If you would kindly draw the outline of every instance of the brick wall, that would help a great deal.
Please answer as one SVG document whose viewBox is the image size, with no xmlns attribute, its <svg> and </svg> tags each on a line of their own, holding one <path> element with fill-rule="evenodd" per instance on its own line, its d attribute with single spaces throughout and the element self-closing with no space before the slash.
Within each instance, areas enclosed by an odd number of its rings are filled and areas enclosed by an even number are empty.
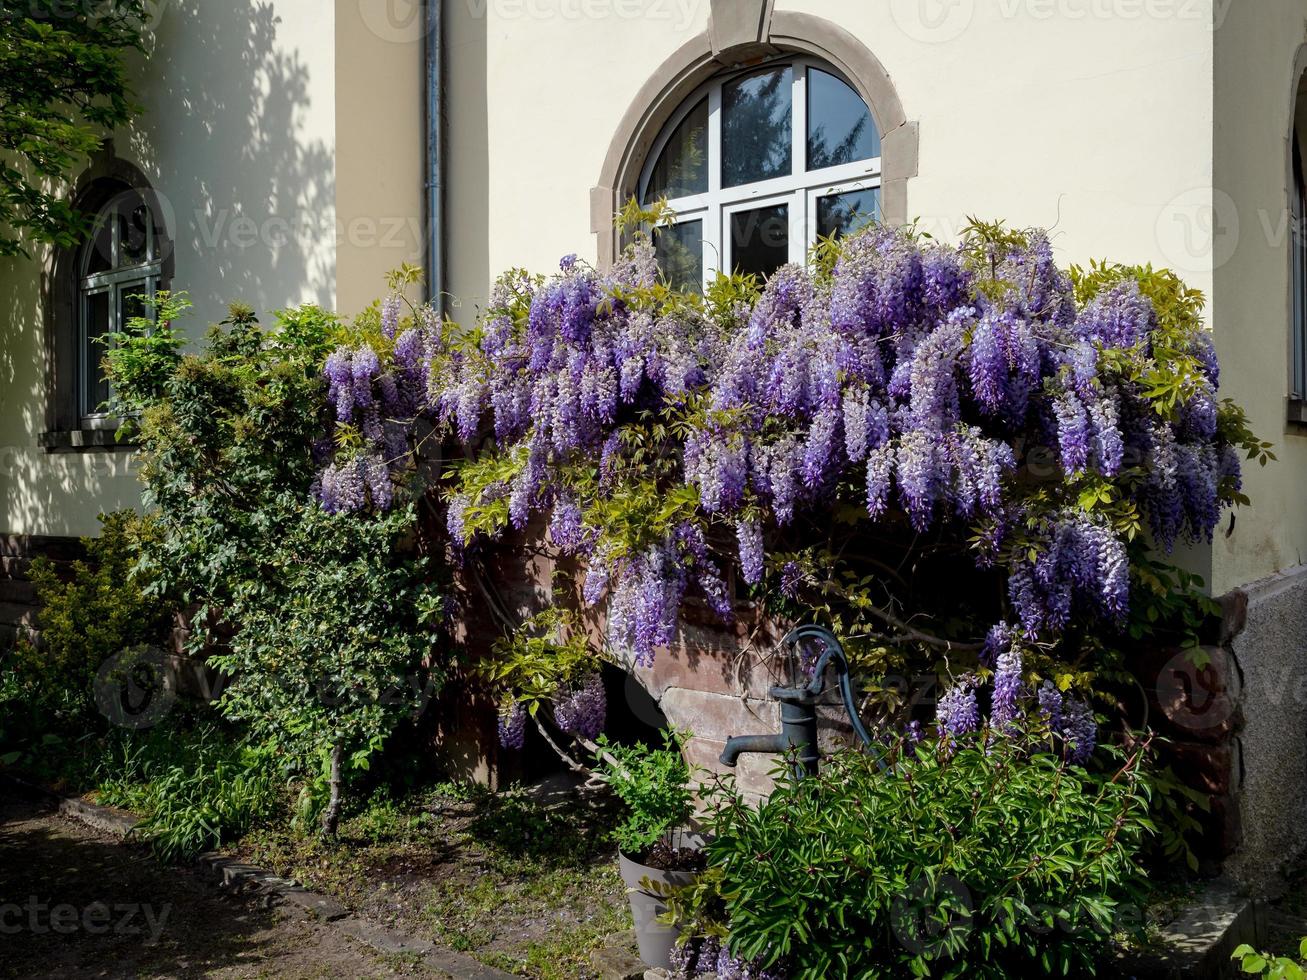
<svg viewBox="0 0 1307 980">
<path fill-rule="evenodd" d="M 35 627 L 36 599 L 34 586 L 28 578 L 31 561 L 38 557 L 48 558 L 60 566 L 69 566 L 73 560 L 85 557 L 85 549 L 79 539 L 68 537 L 11 534 L 0 536 L 0 650 L 12 645 L 19 636 L 32 634 Z"/>
</svg>

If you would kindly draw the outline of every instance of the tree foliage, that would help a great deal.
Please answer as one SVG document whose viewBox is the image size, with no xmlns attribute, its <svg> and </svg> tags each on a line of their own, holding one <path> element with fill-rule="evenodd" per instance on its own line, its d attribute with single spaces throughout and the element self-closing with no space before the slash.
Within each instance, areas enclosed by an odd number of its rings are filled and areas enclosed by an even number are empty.
<svg viewBox="0 0 1307 980">
<path fill-rule="evenodd" d="M 65 184 L 107 133 L 131 120 L 140 108 L 132 99 L 127 77 L 126 54 L 133 50 L 143 51 L 142 34 L 145 10 L 143 0 L 105 0 L 93 3 L 64 0 L 0 0 L 0 255 L 30 255 L 31 244 L 75 245 L 86 235 L 88 217 L 77 212 L 67 198 Z"/>
<path fill-rule="evenodd" d="M 219 705 L 225 714 L 309 769 L 321 766 L 330 797 L 323 815 L 325 830 L 334 832 L 347 770 L 364 768 L 397 725 L 424 707 L 442 676 L 434 650 L 441 598 L 413 544 L 414 514 L 404 507 L 383 516 L 326 513 L 311 496 L 326 427 L 322 364 L 339 324 L 315 306 L 280 312 L 273 328 L 262 327 L 248 308 L 233 305 L 229 318 L 210 332 L 200 353 L 185 353 L 173 320 L 187 309 L 184 297 L 164 295 L 156 321 L 134 320 L 111 348 L 105 362 L 113 388 L 113 408 L 139 440 L 144 497 L 159 533 L 140 561 L 157 589 L 193 611 L 192 653 L 206 656 L 229 677 Z"/>
</svg>

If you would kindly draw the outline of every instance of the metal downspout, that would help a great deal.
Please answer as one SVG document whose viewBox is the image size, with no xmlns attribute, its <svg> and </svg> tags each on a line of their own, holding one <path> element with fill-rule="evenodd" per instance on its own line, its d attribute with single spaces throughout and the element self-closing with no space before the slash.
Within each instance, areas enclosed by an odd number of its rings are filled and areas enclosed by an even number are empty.
<svg viewBox="0 0 1307 980">
<path fill-rule="evenodd" d="M 443 77 L 444 73 L 443 0 L 428 0 L 423 5 L 424 14 L 425 106 L 426 156 L 424 171 L 426 216 L 425 271 L 426 297 L 442 315 L 445 310 L 444 189 L 444 136 L 445 122 Z"/>
</svg>

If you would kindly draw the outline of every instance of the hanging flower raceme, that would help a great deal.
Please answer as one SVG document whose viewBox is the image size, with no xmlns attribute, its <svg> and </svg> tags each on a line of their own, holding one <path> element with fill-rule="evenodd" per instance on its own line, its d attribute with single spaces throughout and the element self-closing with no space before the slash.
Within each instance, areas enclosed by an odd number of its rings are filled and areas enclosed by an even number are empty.
<svg viewBox="0 0 1307 980">
<path fill-rule="evenodd" d="M 525 744 L 527 713 L 525 708 L 520 704 L 515 703 L 499 714 L 497 725 L 498 737 L 501 746 L 507 749 L 521 750 Z"/>
<path fill-rule="evenodd" d="M 1097 745 L 1097 723 L 1087 702 L 1065 696 L 1048 679 L 1034 692 L 1023 681 L 1023 659 L 1019 635 L 1004 623 L 990 631 L 987 650 L 999 647 L 993 677 L 988 725 L 981 716 L 975 676 L 967 675 L 956 680 L 939 699 L 936 710 L 936 724 L 939 734 L 956 740 L 972 736 L 987 727 L 987 738 L 1011 738 L 1028 740 L 1032 748 L 1049 750 L 1048 737 L 1053 736 L 1052 748 L 1063 753 L 1069 762 L 1085 766 Z M 909 743 L 913 731 L 909 728 Z"/>
<path fill-rule="evenodd" d="M 607 703 L 602 681 L 598 672 L 593 672 L 578 681 L 574 681 L 558 691 L 553 698 L 555 720 L 562 731 L 582 738 L 593 739 L 602 732 L 606 718 Z"/>
</svg>

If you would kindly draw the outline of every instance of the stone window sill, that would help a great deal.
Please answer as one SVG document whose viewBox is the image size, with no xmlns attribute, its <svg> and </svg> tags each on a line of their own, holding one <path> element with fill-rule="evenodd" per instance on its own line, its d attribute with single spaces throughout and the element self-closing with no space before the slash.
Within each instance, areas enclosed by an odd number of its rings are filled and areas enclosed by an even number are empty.
<svg viewBox="0 0 1307 980">
<path fill-rule="evenodd" d="M 114 428 L 83 429 L 47 431 L 40 436 L 40 444 L 47 453 L 88 452 L 109 452 L 130 450 L 135 448 L 135 443 L 131 439 L 119 441 Z"/>
</svg>

